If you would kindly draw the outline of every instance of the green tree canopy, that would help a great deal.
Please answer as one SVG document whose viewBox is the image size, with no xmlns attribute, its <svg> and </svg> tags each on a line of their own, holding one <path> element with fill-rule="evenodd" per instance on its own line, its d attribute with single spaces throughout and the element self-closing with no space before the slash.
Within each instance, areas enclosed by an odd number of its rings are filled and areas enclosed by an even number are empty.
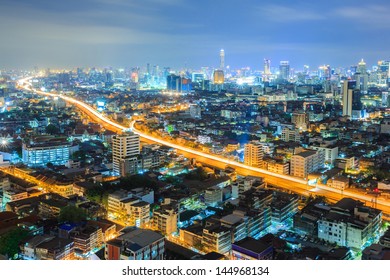
<svg viewBox="0 0 390 280">
<path fill-rule="evenodd" d="M 20 252 L 19 243 L 23 240 L 28 236 L 28 231 L 25 230 L 20 228 L 16 228 L 0 236 L 0 254 L 8 256 L 10 258 L 14 258 L 15 255 Z"/>
<path fill-rule="evenodd" d="M 85 211 L 75 206 L 70 205 L 65 207 L 60 210 L 59 216 L 58 218 L 59 222 L 78 223 L 86 219 L 87 215 L 86 215 Z"/>
</svg>

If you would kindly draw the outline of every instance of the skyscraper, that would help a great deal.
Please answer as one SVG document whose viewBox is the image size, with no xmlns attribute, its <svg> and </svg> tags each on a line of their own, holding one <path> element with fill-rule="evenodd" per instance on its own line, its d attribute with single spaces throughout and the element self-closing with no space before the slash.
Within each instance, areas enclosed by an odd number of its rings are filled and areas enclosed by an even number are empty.
<svg viewBox="0 0 390 280">
<path fill-rule="evenodd" d="M 223 70 L 224 70 L 225 66 L 225 53 L 223 49 L 221 49 L 220 52 L 220 69 Z"/>
<path fill-rule="evenodd" d="M 224 74 L 223 70 L 215 70 L 213 76 L 213 78 L 214 84 L 221 85 L 224 83 Z"/>
<path fill-rule="evenodd" d="M 284 80 L 288 80 L 290 76 L 290 68 L 289 61 L 280 61 L 279 69 L 280 73 L 280 78 Z"/>
<path fill-rule="evenodd" d="M 362 74 L 365 74 L 367 71 L 366 64 L 363 59 L 358 63 L 357 72 L 358 72 Z"/>
<path fill-rule="evenodd" d="M 351 117 L 352 115 L 352 107 L 353 91 L 356 87 L 356 81 L 352 80 L 345 80 L 343 84 L 343 116 L 347 116 Z"/>
<path fill-rule="evenodd" d="M 114 135 L 112 142 L 113 166 L 113 170 L 114 174 L 123 176 L 127 174 L 125 166 L 128 165 L 129 161 L 135 162 L 136 156 L 140 154 L 140 139 L 139 135 L 131 132 L 128 132 L 121 135 Z"/>
<path fill-rule="evenodd" d="M 271 65 L 270 66 L 271 62 L 269 59 L 264 59 L 264 74 L 266 75 L 270 75 L 271 73 L 270 69 Z"/>
</svg>

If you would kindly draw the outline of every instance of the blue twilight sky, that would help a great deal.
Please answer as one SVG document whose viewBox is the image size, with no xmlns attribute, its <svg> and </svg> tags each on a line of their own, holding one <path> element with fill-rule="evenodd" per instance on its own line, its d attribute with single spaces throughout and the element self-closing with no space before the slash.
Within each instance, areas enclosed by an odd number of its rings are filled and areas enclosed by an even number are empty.
<svg viewBox="0 0 390 280">
<path fill-rule="evenodd" d="M 276 67 L 280 60 L 289 60 L 292 67 L 302 69 L 305 63 L 313 69 L 323 64 L 329 64 L 333 67 L 354 65 L 364 57 L 369 66 L 382 59 L 390 60 L 390 0 L 329 0 L 325 1 L 289 0 L 95 0 L 0 0 L 0 68 L 63 67 L 85 67 L 89 66 L 106 67 L 144 67 L 148 61 L 151 65 L 168 66 L 175 68 L 199 68 L 203 66 L 219 67 L 219 51 L 222 47 L 225 51 L 225 64 L 233 68 L 250 67 L 254 69 L 263 69 L 263 58 L 271 58 L 271 66 Z"/>
</svg>

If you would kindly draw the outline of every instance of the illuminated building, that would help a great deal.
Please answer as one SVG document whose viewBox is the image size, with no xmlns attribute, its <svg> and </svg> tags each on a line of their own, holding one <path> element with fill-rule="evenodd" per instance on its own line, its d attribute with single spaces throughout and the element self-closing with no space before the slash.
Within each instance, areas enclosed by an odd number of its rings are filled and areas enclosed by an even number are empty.
<svg viewBox="0 0 390 280">
<path fill-rule="evenodd" d="M 192 89 L 191 83 L 191 79 L 184 78 L 180 76 L 173 74 L 171 74 L 167 76 L 167 90 L 171 91 L 180 92 L 190 92 Z"/>
<path fill-rule="evenodd" d="M 264 154 L 263 151 L 263 145 L 258 141 L 252 141 L 245 145 L 244 152 L 244 164 L 257 167 L 261 166 Z"/>
<path fill-rule="evenodd" d="M 209 206 L 216 206 L 222 202 L 223 200 L 223 190 L 220 188 L 216 186 L 214 186 L 205 190 L 205 195 L 204 193 L 205 200 L 205 204 Z"/>
<path fill-rule="evenodd" d="M 68 162 L 70 155 L 77 151 L 78 151 L 78 145 L 73 145 L 64 138 L 51 138 L 40 141 L 32 141 L 29 143 L 23 143 L 22 150 L 22 155 L 23 161 L 26 165 L 35 167 L 40 166 L 46 166 L 49 162 L 55 165 L 64 165 Z"/>
<path fill-rule="evenodd" d="M 161 260 L 164 258 L 165 246 L 165 240 L 164 236 L 152 230 L 141 229 L 135 228 L 126 228 L 122 230 L 123 234 L 117 238 L 109 241 L 106 243 L 105 252 L 105 260 Z"/>
<path fill-rule="evenodd" d="M 268 59 L 264 59 L 264 74 L 266 75 L 270 75 L 271 73 L 270 66 L 271 68 L 271 61 Z"/>
<path fill-rule="evenodd" d="M 367 71 L 366 64 L 363 59 L 358 63 L 357 73 L 358 72 L 362 74 L 365 74 Z"/>
<path fill-rule="evenodd" d="M 280 73 L 280 78 L 284 80 L 288 80 L 290 76 L 290 68 L 289 61 L 280 61 L 279 69 Z"/>
<path fill-rule="evenodd" d="M 318 238 L 327 241 L 331 243 L 335 243 L 339 246 L 346 246 L 352 248 L 361 249 L 362 246 L 372 238 L 373 238 L 378 231 L 382 221 L 382 212 L 374 208 L 365 206 L 362 202 L 354 200 L 350 198 L 344 198 L 331 207 L 331 209 L 329 213 L 321 218 L 318 223 Z"/>
<path fill-rule="evenodd" d="M 281 138 L 282 141 L 289 142 L 289 141 L 298 142 L 300 141 L 300 136 L 299 131 L 291 129 L 287 128 L 289 127 L 284 127 L 282 131 Z"/>
<path fill-rule="evenodd" d="M 149 223 L 150 219 L 150 204 L 144 201 L 140 201 L 135 203 L 130 206 L 130 224 L 139 227 L 143 226 L 145 224 Z"/>
<path fill-rule="evenodd" d="M 224 74 L 223 70 L 214 70 L 213 76 L 213 80 L 214 84 L 219 85 L 223 85 L 224 83 Z"/>
<path fill-rule="evenodd" d="M 72 260 L 74 257 L 74 241 L 67 239 L 46 235 L 39 235 L 27 239 L 25 243 L 20 246 L 21 250 L 21 255 L 24 260 Z"/>
<path fill-rule="evenodd" d="M 323 150 L 314 151 L 316 150 L 307 150 L 292 156 L 291 161 L 290 171 L 290 175 L 297 177 L 303 178 L 307 178 L 308 174 L 318 170 L 319 168 L 323 167 L 325 156 Z"/>
<path fill-rule="evenodd" d="M 345 80 L 343 84 L 343 116 L 347 116 L 352 117 L 352 112 L 353 108 L 361 107 L 360 96 L 360 92 L 356 91 L 355 92 L 356 85 L 356 81 L 352 80 Z"/>
<path fill-rule="evenodd" d="M 295 124 L 296 127 L 301 130 L 306 131 L 307 127 L 309 123 L 309 116 L 307 113 L 299 112 L 293 112 L 291 118 L 291 123 Z"/>
<path fill-rule="evenodd" d="M 112 143 L 113 163 L 113 173 L 117 175 L 124 176 L 129 173 L 127 168 L 130 163 L 137 161 L 137 157 L 140 153 L 140 140 L 139 135 L 135 134 L 131 132 L 128 132 L 121 135 L 117 135 L 113 137 Z"/>
<path fill-rule="evenodd" d="M 85 256 L 92 252 L 93 249 L 101 247 L 103 242 L 103 237 L 102 228 L 96 225 L 87 224 L 88 225 L 78 230 L 72 231 L 70 234 L 70 238 L 74 241 L 74 245 L 76 253 L 81 255 Z"/>
<path fill-rule="evenodd" d="M 153 220 L 153 227 L 155 228 L 163 234 L 165 235 L 169 235 L 173 233 L 177 232 L 177 226 L 178 218 L 177 211 L 172 208 L 162 207 L 159 209 L 154 210 L 153 215 L 152 222 Z"/>
<path fill-rule="evenodd" d="M 180 76 L 173 74 L 171 74 L 167 76 L 167 90 L 180 92 L 182 87 L 182 81 Z"/>
<path fill-rule="evenodd" d="M 231 229 L 224 226 L 216 225 L 211 225 L 204 228 L 203 227 L 202 243 L 204 246 L 206 252 L 216 252 L 224 254 L 230 253 L 231 249 L 232 236 Z"/>
<path fill-rule="evenodd" d="M 259 240 L 249 237 L 232 244 L 232 254 L 234 260 L 271 260 L 273 257 L 273 246 Z"/>
<path fill-rule="evenodd" d="M 317 150 L 323 150 L 325 155 L 325 161 L 330 164 L 334 164 L 338 156 L 339 151 L 338 146 L 327 145 L 323 144 L 325 145 L 314 146 L 310 146 L 310 149 Z"/>
<path fill-rule="evenodd" d="M 221 49 L 220 52 L 220 68 L 222 71 L 225 67 L 225 53 L 223 49 Z"/>
</svg>

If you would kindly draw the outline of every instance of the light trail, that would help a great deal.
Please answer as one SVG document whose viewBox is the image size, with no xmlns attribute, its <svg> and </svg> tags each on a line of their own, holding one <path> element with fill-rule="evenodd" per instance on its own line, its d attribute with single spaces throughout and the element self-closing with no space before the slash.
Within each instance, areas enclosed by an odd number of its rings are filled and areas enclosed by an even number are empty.
<svg viewBox="0 0 390 280">
<path fill-rule="evenodd" d="M 112 121 L 98 112 L 92 107 L 85 103 L 73 98 L 59 94 L 50 93 L 38 90 L 32 89 L 31 83 L 29 81 L 33 77 L 29 77 L 20 80 L 19 83 L 24 90 L 30 91 L 41 95 L 61 98 L 71 103 L 76 105 L 86 113 L 91 114 L 102 122 L 110 125 L 122 131 L 130 130 L 139 135 L 145 139 L 189 153 L 225 164 L 233 167 L 246 169 L 254 172 L 275 177 L 279 179 L 285 180 L 285 183 L 292 183 L 290 191 L 295 187 L 302 189 L 304 189 L 316 187 L 316 188 L 339 194 L 340 190 L 332 188 L 322 184 L 317 184 L 314 186 L 309 186 L 307 181 L 302 179 L 286 175 L 271 172 L 267 170 L 250 166 L 218 156 L 199 151 L 166 141 L 156 137 L 151 136 L 135 128 L 134 125 L 136 121 L 132 121 L 129 127 L 125 127 Z M 372 203 L 375 198 L 373 197 L 344 190 L 342 195 Z M 386 207 L 390 207 L 390 202 L 383 199 L 377 199 L 376 201 L 377 205 L 381 205 Z M 294 183 L 304 185 L 307 187 L 298 186 L 294 186 Z"/>
</svg>

